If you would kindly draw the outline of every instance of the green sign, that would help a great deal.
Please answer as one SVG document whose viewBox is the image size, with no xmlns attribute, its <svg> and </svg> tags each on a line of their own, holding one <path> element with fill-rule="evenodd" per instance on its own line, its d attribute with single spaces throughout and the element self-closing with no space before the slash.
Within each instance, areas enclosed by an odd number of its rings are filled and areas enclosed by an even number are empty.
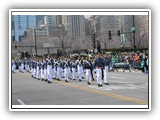
<svg viewBox="0 0 160 120">
<path fill-rule="evenodd" d="M 121 43 L 124 44 L 125 42 L 125 38 L 124 34 L 121 34 Z"/>
<path fill-rule="evenodd" d="M 137 28 L 133 27 L 131 29 L 132 32 L 136 30 L 135 29 Z"/>
</svg>

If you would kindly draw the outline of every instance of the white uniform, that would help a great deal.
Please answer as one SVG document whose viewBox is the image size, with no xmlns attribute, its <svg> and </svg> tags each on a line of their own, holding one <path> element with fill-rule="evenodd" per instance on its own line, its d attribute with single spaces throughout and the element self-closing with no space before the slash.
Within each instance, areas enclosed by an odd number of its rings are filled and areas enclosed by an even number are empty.
<svg viewBox="0 0 160 120">
<path fill-rule="evenodd" d="M 44 80 L 44 64 L 42 60 L 40 64 L 41 64 L 41 70 L 40 68 L 41 74 L 42 75 L 40 75 L 42 80 Z"/>
<path fill-rule="evenodd" d="M 16 68 L 16 66 L 15 61 L 12 61 L 12 72 L 15 72 Z"/>
<path fill-rule="evenodd" d="M 90 84 L 91 80 L 91 69 L 90 71 L 91 67 L 91 63 L 90 62 L 86 60 L 85 63 L 86 78 L 87 82 L 89 82 Z"/>
<path fill-rule="evenodd" d="M 43 61 L 44 67 L 44 80 L 47 81 L 48 79 L 47 69 L 47 65 L 46 60 Z"/>
<path fill-rule="evenodd" d="M 64 67 L 64 71 L 65 81 L 68 82 L 69 74 L 69 66 L 68 61 L 66 61 Z"/>
<path fill-rule="evenodd" d="M 41 63 L 37 62 L 36 73 L 36 77 L 39 81 L 40 77 L 40 64 Z"/>
<path fill-rule="evenodd" d="M 62 71 L 61 62 L 59 61 L 57 65 L 57 79 L 60 80 L 62 79 Z"/>
<path fill-rule="evenodd" d="M 77 61 L 78 63 L 77 64 L 78 74 L 79 80 L 82 80 L 83 74 L 83 69 L 82 62 L 81 61 Z"/>
<path fill-rule="evenodd" d="M 52 65 L 51 60 L 48 60 L 47 67 L 48 80 L 48 82 L 52 82 Z"/>
<path fill-rule="evenodd" d="M 104 83 L 108 83 L 108 66 L 105 66 L 104 69 Z"/>
<path fill-rule="evenodd" d="M 97 78 L 97 84 L 103 85 L 102 84 L 102 70 L 98 68 L 96 68 Z"/>
<path fill-rule="evenodd" d="M 75 62 L 72 61 L 71 65 L 72 63 L 72 79 L 75 80 L 76 78 L 76 66 Z"/>
</svg>

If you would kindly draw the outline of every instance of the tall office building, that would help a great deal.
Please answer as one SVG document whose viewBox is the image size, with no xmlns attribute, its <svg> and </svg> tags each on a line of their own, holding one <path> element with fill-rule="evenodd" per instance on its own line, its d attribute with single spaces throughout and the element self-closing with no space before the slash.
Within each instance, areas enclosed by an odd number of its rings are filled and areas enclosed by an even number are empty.
<svg viewBox="0 0 160 120">
<path fill-rule="evenodd" d="M 70 41 L 70 45 L 73 50 L 77 50 L 84 49 L 86 48 L 85 35 L 85 20 L 84 15 L 69 15 L 65 16 L 62 16 L 62 24 L 65 28 L 67 30 L 67 34 L 68 38 Z"/>
<path fill-rule="evenodd" d="M 120 37 L 118 36 L 117 35 L 117 30 L 121 29 L 119 27 L 119 16 L 117 15 L 100 15 L 102 16 L 97 16 L 96 20 L 97 22 L 97 27 L 96 25 L 97 31 L 97 36 L 101 43 L 101 48 L 107 49 L 108 48 L 115 48 L 120 47 L 120 39 L 119 41 Z M 109 33 L 108 35 L 109 30 L 111 33 L 111 41 L 109 38 Z"/>
<path fill-rule="evenodd" d="M 12 18 L 12 40 L 15 41 L 21 41 L 22 37 L 24 37 L 26 35 L 26 31 L 27 29 L 35 27 L 37 24 L 38 26 L 38 24 L 41 19 L 42 21 L 44 16 L 38 15 L 37 16 L 33 15 L 13 15 Z"/>
<path fill-rule="evenodd" d="M 52 27 L 56 27 L 60 25 L 61 23 L 61 16 L 59 15 L 48 15 L 44 17 L 44 24 L 46 24 L 49 28 Z"/>
</svg>

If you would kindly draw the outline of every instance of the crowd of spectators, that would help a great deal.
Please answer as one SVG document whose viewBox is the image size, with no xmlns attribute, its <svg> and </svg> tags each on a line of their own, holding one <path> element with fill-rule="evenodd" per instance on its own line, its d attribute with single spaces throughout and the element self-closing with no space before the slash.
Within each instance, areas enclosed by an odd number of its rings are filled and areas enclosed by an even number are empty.
<svg viewBox="0 0 160 120">
<path fill-rule="evenodd" d="M 111 70 L 115 62 L 116 63 L 123 63 L 125 62 L 129 64 L 130 68 L 134 69 L 138 69 L 143 71 L 146 75 L 148 72 L 148 53 L 147 51 L 143 51 L 143 52 L 138 51 L 136 52 L 108 52 L 110 60 L 110 68 Z"/>
</svg>

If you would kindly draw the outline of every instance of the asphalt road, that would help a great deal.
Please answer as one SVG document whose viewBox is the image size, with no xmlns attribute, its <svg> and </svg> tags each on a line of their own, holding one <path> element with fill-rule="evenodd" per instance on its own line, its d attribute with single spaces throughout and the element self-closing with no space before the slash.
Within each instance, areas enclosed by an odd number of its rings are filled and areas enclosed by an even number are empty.
<svg viewBox="0 0 160 120">
<path fill-rule="evenodd" d="M 17 70 L 16 73 L 12 73 L 11 88 L 11 105 L 148 105 L 148 75 L 144 74 L 139 71 L 135 71 L 131 72 L 131 73 L 127 71 L 123 73 L 122 71 L 116 72 L 109 72 L 109 81 L 110 85 L 104 85 L 103 83 L 103 87 L 98 87 L 96 81 L 91 81 L 91 85 L 88 85 L 85 79 L 84 78 L 82 82 L 79 82 L 77 78 L 75 81 L 71 80 L 67 83 L 63 80 L 59 81 L 55 80 L 53 80 L 52 84 L 49 84 L 43 81 L 32 78 L 30 73 L 27 72 L 23 73 L 19 73 Z"/>
</svg>

